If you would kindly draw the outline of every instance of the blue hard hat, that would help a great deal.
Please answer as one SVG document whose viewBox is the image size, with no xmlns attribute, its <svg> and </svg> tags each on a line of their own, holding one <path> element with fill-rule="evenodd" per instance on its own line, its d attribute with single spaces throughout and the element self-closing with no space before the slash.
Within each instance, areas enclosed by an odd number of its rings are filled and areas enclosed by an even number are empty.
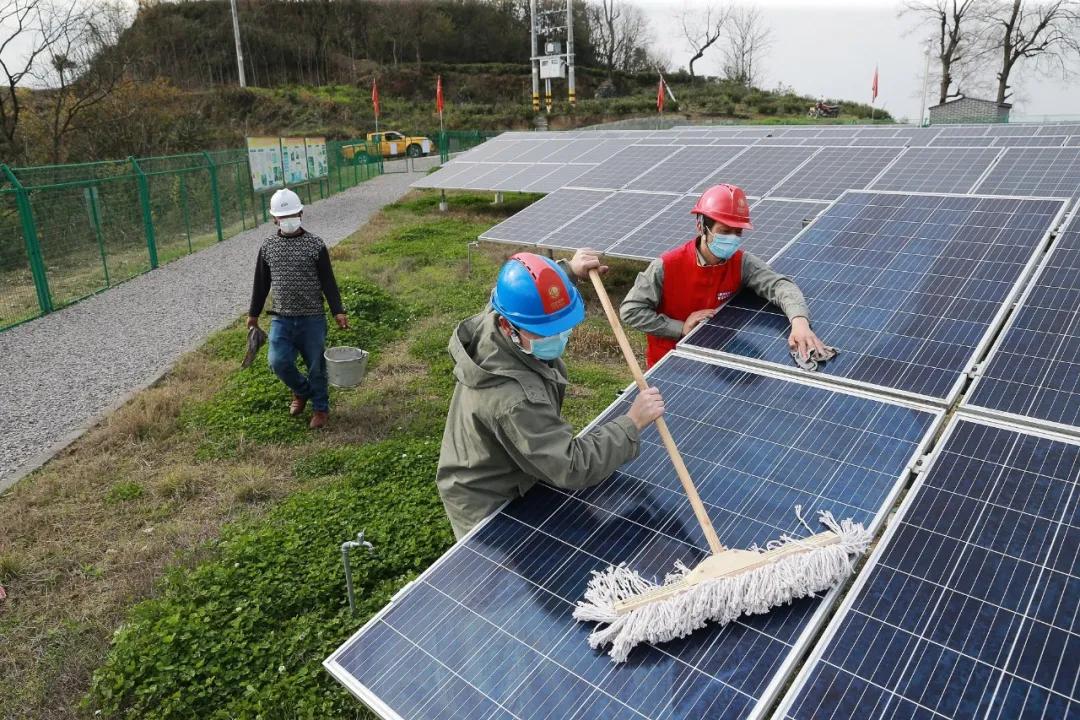
<svg viewBox="0 0 1080 720">
<path fill-rule="evenodd" d="M 551 259 L 531 253 L 524 252 L 513 255 L 501 268 L 491 300 L 492 307 L 513 326 L 542 337 L 550 337 L 572 328 L 583 320 L 585 314 L 584 303 L 580 294 L 561 267 Z"/>
</svg>

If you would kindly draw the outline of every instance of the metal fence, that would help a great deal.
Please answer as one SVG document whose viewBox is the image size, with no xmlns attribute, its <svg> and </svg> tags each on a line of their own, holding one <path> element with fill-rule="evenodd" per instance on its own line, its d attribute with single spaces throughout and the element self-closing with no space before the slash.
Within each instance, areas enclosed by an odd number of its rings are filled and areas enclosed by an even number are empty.
<svg viewBox="0 0 1080 720">
<path fill-rule="evenodd" d="M 0 330 L 36 318 L 267 221 L 269 194 L 253 192 L 246 150 L 226 150 L 190 154 L 65 165 L 20 168 L 0 167 Z M 361 140 L 328 142 L 328 176 L 293 187 L 307 203 L 353 187 L 384 172 L 380 151 Z M 437 143 L 442 158 L 483 141 L 488 135 L 481 133 L 446 133 Z"/>
</svg>

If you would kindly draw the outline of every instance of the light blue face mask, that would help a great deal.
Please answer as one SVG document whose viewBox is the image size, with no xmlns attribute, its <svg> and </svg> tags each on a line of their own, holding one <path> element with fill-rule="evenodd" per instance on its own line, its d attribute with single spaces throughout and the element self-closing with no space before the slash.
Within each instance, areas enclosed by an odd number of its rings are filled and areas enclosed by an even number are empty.
<svg viewBox="0 0 1080 720">
<path fill-rule="evenodd" d="M 718 234 L 712 234 L 712 239 L 708 241 L 707 246 L 710 252 L 719 259 L 726 261 L 732 257 L 741 245 L 741 240 L 740 236 L 733 234 L 728 235 Z"/>
<path fill-rule="evenodd" d="M 567 330 L 556 335 L 542 338 L 531 339 L 531 349 L 526 350 L 521 344 L 520 337 L 515 330 L 512 334 L 520 349 L 524 352 L 542 360 L 551 361 L 559 358 L 564 352 L 572 330 Z"/>
</svg>

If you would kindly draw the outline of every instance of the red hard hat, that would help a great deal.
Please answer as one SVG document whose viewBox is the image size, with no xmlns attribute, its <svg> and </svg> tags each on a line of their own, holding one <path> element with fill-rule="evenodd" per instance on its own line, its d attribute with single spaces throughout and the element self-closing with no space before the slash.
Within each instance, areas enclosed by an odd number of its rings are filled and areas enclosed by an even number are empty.
<svg viewBox="0 0 1080 720">
<path fill-rule="evenodd" d="M 721 184 L 710 187 L 702 194 L 690 213 L 702 215 L 730 227 L 748 229 L 752 229 L 749 207 L 744 191 L 739 187 L 728 184 Z"/>
</svg>

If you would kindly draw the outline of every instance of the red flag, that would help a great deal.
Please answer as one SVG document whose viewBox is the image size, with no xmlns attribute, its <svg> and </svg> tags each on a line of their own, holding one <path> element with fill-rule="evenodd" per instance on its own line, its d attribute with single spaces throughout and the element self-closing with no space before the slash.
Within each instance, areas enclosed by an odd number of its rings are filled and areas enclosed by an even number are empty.
<svg viewBox="0 0 1080 720">
<path fill-rule="evenodd" d="M 438 113 L 442 114 L 444 109 L 444 102 L 442 85 L 441 80 L 441 75 L 437 76 L 436 95 L 436 107 Z"/>
<path fill-rule="evenodd" d="M 664 82 L 662 76 L 659 81 L 658 87 L 657 98 L 657 106 L 658 112 L 662 113 L 664 104 Z"/>
<path fill-rule="evenodd" d="M 378 118 L 380 111 L 379 98 L 377 86 L 377 81 L 373 79 L 372 94 L 372 100 L 374 112 L 375 117 Z"/>
<path fill-rule="evenodd" d="M 878 68 L 879 67 L 875 66 L 875 70 L 873 78 L 872 89 L 872 102 L 875 101 L 878 95 Z"/>
</svg>

